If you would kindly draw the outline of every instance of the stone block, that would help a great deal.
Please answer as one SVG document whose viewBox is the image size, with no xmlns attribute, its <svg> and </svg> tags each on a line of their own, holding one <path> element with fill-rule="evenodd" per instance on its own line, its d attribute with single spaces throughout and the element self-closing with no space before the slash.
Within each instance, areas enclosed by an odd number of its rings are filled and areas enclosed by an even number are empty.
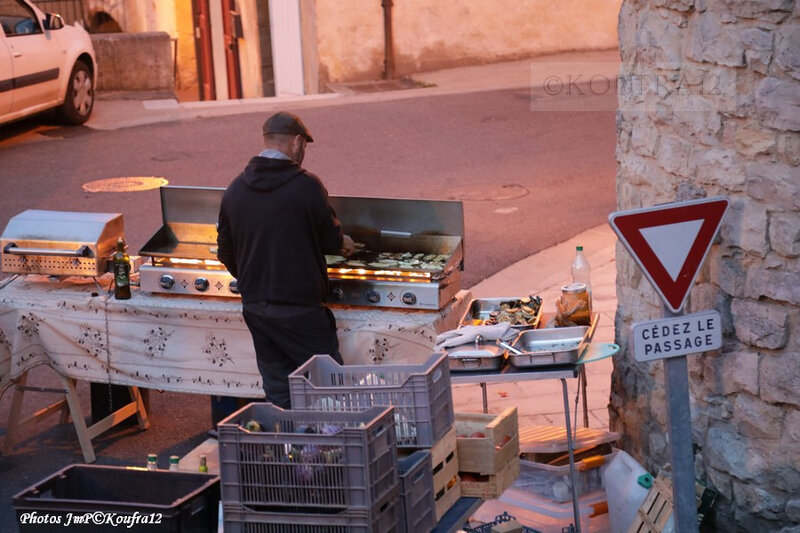
<svg viewBox="0 0 800 533">
<path fill-rule="evenodd" d="M 757 481 L 768 469 L 768 464 L 763 457 L 754 452 L 748 441 L 738 434 L 736 428 L 728 424 L 721 424 L 709 429 L 707 441 L 703 447 L 708 465 L 720 471 L 725 472 L 742 481 Z"/>
<path fill-rule="evenodd" d="M 750 484 L 734 482 L 734 492 L 736 496 L 737 503 L 751 512 L 765 518 L 772 520 L 778 517 L 785 507 L 786 500 L 786 496 L 780 492 L 772 489 L 769 485 L 759 486 L 754 484 Z M 747 531 L 769 531 L 763 528 L 765 524 L 759 524 L 757 530 L 749 529 Z"/>
<path fill-rule="evenodd" d="M 733 299 L 731 309 L 737 338 L 743 342 L 752 346 L 770 349 L 779 349 L 785 347 L 788 341 L 788 335 L 789 315 L 787 311 L 773 304 L 759 302 L 751 300 Z"/>
<path fill-rule="evenodd" d="M 745 66 L 745 50 L 741 38 L 737 33 L 738 27 L 733 24 L 726 24 L 714 13 L 707 12 L 698 14 L 689 20 L 687 36 L 687 53 L 690 58 L 700 62 L 707 62 L 732 67 L 738 67 Z"/>
<path fill-rule="evenodd" d="M 91 36 L 96 53 L 98 65 L 97 89 L 108 91 L 126 91 L 141 90 L 170 91 L 174 90 L 174 75 L 171 39 L 167 32 L 142 32 L 140 33 L 117 33 L 95 34 Z"/>
<path fill-rule="evenodd" d="M 787 501 L 785 510 L 787 518 L 792 522 L 796 523 L 800 523 L 800 499 L 795 499 Z M 800 528 L 800 526 L 796 527 Z"/>
<path fill-rule="evenodd" d="M 770 214 L 769 223 L 769 238 L 771 248 L 777 253 L 786 257 L 796 257 L 800 256 L 800 212 L 792 211 L 794 212 L 778 212 Z"/>
<path fill-rule="evenodd" d="M 773 44 L 773 37 L 772 32 L 762 28 L 754 27 L 742 31 L 740 35 L 745 49 L 745 60 L 747 65 L 752 69 L 762 74 L 767 74 L 769 64 L 772 58 Z"/>
<path fill-rule="evenodd" d="M 778 136 L 777 152 L 785 163 L 791 166 L 800 166 L 800 133 L 788 132 Z"/>
<path fill-rule="evenodd" d="M 756 88 L 756 98 L 755 102 L 757 115 L 762 124 L 783 131 L 800 131 L 800 83 L 792 80 L 769 77 L 762 80 Z"/>
<path fill-rule="evenodd" d="M 657 160 L 659 165 L 668 172 L 683 177 L 690 177 L 693 173 L 690 165 L 693 146 L 690 142 L 686 141 L 675 135 L 664 134 L 661 138 L 658 148 Z"/>
<path fill-rule="evenodd" d="M 674 17 L 665 16 L 664 12 L 649 9 L 642 12 L 633 45 L 641 62 L 658 69 L 677 69 L 683 59 L 682 54 L 683 27 L 686 18 L 682 16 Z"/>
<path fill-rule="evenodd" d="M 800 180 L 800 168 L 788 166 L 778 162 L 754 162 L 746 165 L 745 170 L 747 178 L 746 191 L 751 197 L 762 201 L 772 209 L 785 211 L 800 210 L 800 188 L 798 184 Z"/>
<path fill-rule="evenodd" d="M 727 245 L 739 247 L 746 252 L 750 252 L 764 258 L 768 252 L 767 231 L 767 214 L 766 209 L 756 202 L 733 201 L 722 222 L 720 233 L 723 240 Z"/>
<path fill-rule="evenodd" d="M 749 123 L 736 128 L 734 136 L 734 145 L 737 152 L 751 159 L 758 154 L 770 153 L 776 148 L 777 142 L 777 134 L 772 130 L 763 128 L 754 123 Z"/>
<path fill-rule="evenodd" d="M 778 404 L 787 404 L 800 409 L 800 397 L 797 393 L 797 385 L 800 380 L 800 352 L 789 352 L 781 355 L 765 357 L 761 361 L 759 372 L 761 398 L 765 401 Z"/>
<path fill-rule="evenodd" d="M 773 23 L 778 23 L 784 20 L 790 13 L 792 9 L 794 0 L 724 0 L 730 13 L 740 18 L 749 19 L 756 19 Z"/>
<path fill-rule="evenodd" d="M 653 157 L 656 153 L 659 136 L 658 131 L 653 125 L 645 123 L 636 125 L 632 128 L 631 135 L 631 145 L 633 149 L 637 154 L 649 157 Z"/>
<path fill-rule="evenodd" d="M 682 12 L 686 12 L 692 9 L 695 3 L 694 0 L 655 0 L 654 5 L 658 7 L 675 10 Z"/>
<path fill-rule="evenodd" d="M 676 93 L 674 97 L 674 115 L 679 129 L 688 133 L 697 141 L 706 145 L 713 145 L 718 144 L 718 135 L 723 124 L 715 102 L 709 98 L 696 95 L 689 95 L 683 96 Z"/>
<path fill-rule="evenodd" d="M 689 167 L 696 169 L 695 179 L 701 183 L 715 185 L 729 193 L 743 190 L 746 180 L 745 172 L 740 159 L 732 148 L 724 147 L 697 147 L 693 150 Z"/>
<path fill-rule="evenodd" d="M 757 395 L 759 390 L 758 385 L 760 356 L 757 352 L 751 351 L 736 351 L 723 354 L 721 358 L 719 376 L 719 385 L 721 393 L 727 395 L 743 392 L 746 392 L 750 394 Z"/>
<path fill-rule="evenodd" d="M 784 421 L 785 435 L 788 440 L 789 444 L 794 445 L 798 442 L 800 442 L 800 410 L 794 409 L 788 410 L 788 411 Z M 799 499 L 797 503 L 800 503 Z"/>
<path fill-rule="evenodd" d="M 738 429 L 740 434 L 749 439 L 779 439 L 782 433 L 785 413 L 781 407 L 763 401 L 755 396 L 744 393 L 737 396 L 734 402 L 734 423 Z"/>
<path fill-rule="evenodd" d="M 776 32 L 775 45 L 775 61 L 787 74 L 797 80 L 800 80 L 800 36 L 800 22 L 784 23 Z"/>
<path fill-rule="evenodd" d="M 800 268 L 800 262 L 793 259 L 786 259 L 786 266 L 782 268 L 755 267 L 748 270 L 745 289 L 745 296 L 756 299 L 766 297 L 776 301 L 789 303 L 795 305 L 800 305 L 800 283 L 798 283 L 798 268 Z"/>
</svg>

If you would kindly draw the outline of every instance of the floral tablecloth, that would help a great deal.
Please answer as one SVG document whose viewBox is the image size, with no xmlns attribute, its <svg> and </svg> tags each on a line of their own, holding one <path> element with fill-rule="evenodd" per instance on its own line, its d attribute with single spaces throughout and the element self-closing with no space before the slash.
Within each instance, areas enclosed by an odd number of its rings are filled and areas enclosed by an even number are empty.
<svg viewBox="0 0 800 533">
<path fill-rule="evenodd" d="M 242 318 L 240 301 L 152 294 L 134 290 L 131 300 L 119 301 L 107 292 L 110 280 L 105 276 L 97 281 L 78 277 L 56 282 L 40 276 L 18 277 L 0 289 L 0 391 L 27 370 L 44 363 L 63 374 L 76 379 L 183 392 L 260 398 L 263 393 L 250 334 Z M 438 312 L 347 307 L 332 307 L 337 323 L 341 351 L 345 364 L 395 364 L 424 362 L 431 354 L 436 334 L 456 327 L 470 300 L 469 291 L 460 291 L 450 304 Z"/>
</svg>

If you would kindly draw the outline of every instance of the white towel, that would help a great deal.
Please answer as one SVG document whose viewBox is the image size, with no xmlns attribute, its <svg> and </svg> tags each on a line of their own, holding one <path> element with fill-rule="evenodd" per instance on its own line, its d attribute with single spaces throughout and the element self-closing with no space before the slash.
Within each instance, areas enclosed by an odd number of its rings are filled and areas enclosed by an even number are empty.
<svg viewBox="0 0 800 533">
<path fill-rule="evenodd" d="M 494 341 L 498 339 L 510 340 L 517 334 L 512 329 L 513 336 L 509 335 L 510 323 L 500 323 L 495 325 L 467 326 L 444 332 L 437 336 L 435 349 L 438 351 L 447 348 L 472 343 L 480 336 L 483 341 Z"/>
</svg>

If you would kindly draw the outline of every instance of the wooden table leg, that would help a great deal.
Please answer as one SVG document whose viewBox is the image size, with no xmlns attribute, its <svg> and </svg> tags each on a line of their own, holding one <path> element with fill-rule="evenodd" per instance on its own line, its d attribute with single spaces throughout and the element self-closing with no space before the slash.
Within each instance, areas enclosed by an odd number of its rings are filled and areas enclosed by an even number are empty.
<svg viewBox="0 0 800 533">
<path fill-rule="evenodd" d="M 86 425 L 76 388 L 76 380 L 59 374 L 66 388 L 66 399 L 69 406 L 73 422 L 83 455 L 85 463 L 93 463 L 96 459 L 88 429 Z"/>
<path fill-rule="evenodd" d="M 19 430 L 24 426 L 50 414 L 60 409 L 62 422 L 68 418 L 69 411 L 67 403 L 64 398 L 47 406 L 37 411 L 27 418 L 20 420 L 23 401 L 26 392 L 28 391 L 64 394 L 66 390 L 40 387 L 30 387 L 26 386 L 28 374 L 26 371 L 14 381 L 14 392 L 8 418 L 7 431 L 4 441 L 3 454 L 9 456 L 12 452 L 14 443 L 17 439 Z"/>
</svg>

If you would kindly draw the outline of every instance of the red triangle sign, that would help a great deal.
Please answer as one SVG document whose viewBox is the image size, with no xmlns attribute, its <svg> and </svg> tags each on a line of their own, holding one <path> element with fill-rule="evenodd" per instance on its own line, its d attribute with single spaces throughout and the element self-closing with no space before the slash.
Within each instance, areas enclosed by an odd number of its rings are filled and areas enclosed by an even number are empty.
<svg viewBox="0 0 800 533">
<path fill-rule="evenodd" d="M 652 207 L 613 213 L 609 217 L 609 223 L 622 242 L 642 269 L 667 306 L 674 312 L 679 312 L 683 307 L 687 296 L 720 226 L 722 218 L 730 203 L 724 196 L 707 199 L 658 205 Z"/>
</svg>

